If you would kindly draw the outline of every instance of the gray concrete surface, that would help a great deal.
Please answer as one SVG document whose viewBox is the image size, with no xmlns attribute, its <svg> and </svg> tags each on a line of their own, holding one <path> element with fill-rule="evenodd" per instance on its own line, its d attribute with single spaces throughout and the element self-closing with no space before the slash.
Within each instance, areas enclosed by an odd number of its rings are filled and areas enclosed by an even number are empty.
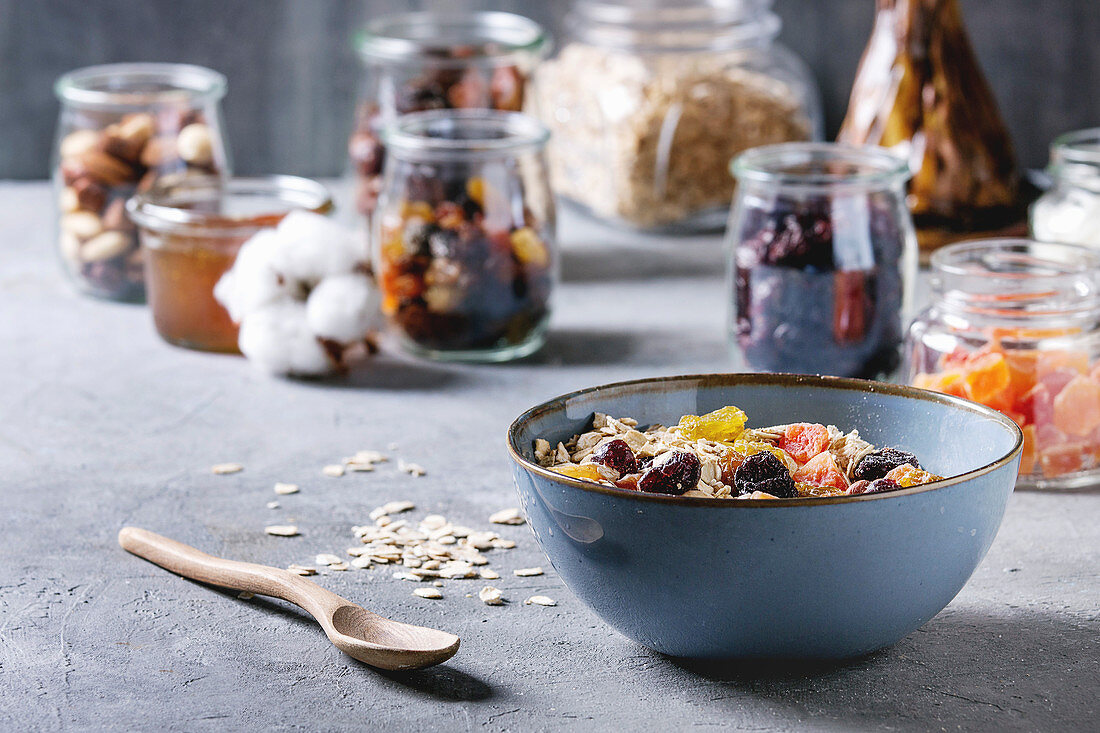
<svg viewBox="0 0 1100 733">
<path fill-rule="evenodd" d="M 187 352 L 160 343 L 143 308 L 81 299 L 66 285 L 51 255 L 48 188 L 41 184 L 0 186 L 0 730 L 503 730 L 739 728 L 757 730 L 1095 730 L 1100 679 L 1100 494 L 1016 494 L 992 550 L 967 587 L 943 613 L 891 649 L 844 664 L 695 664 L 661 657 L 618 636 L 583 607 L 553 575 L 515 579 L 512 569 L 545 563 L 526 527 L 503 528 L 519 548 L 492 556 L 510 605 L 492 609 L 475 600 L 480 581 L 447 581 L 442 602 L 419 599 L 385 570 L 332 573 L 318 582 L 387 616 L 455 631 L 464 641 L 457 657 L 435 670 L 403 674 L 377 672 L 341 655 L 306 616 L 281 602 L 249 600 L 177 578 L 119 550 L 114 535 L 124 523 L 144 526 L 225 556 L 281 566 L 351 546 L 350 528 L 385 500 L 404 498 L 470 526 L 486 527 L 489 513 L 515 503 L 502 435 L 520 410 L 559 392 L 614 379 L 732 367 L 722 336 L 723 300 L 717 242 L 708 238 L 618 248 L 612 235 L 565 218 L 566 276 L 549 346 L 534 359 L 507 366 L 441 366 L 388 355 L 344 382 L 286 382 L 261 377 L 240 359 Z M 339 479 L 321 477 L 320 467 L 360 448 L 384 448 L 396 441 L 397 455 L 423 464 L 428 475 L 417 480 L 389 468 Z M 281 510 L 266 509 L 275 480 L 302 484 L 301 494 L 279 498 Z M 288 539 L 264 536 L 262 527 L 294 518 L 304 534 Z M 239 475 L 213 476 L 209 466 L 228 460 L 247 466 Z M 524 607 L 521 600 L 537 592 L 556 598 L 557 608 Z"/>
</svg>

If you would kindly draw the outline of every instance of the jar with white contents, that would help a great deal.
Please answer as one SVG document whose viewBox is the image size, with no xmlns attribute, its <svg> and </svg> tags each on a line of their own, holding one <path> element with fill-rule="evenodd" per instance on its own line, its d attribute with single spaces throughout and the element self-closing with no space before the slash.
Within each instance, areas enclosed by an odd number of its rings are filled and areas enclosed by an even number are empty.
<svg viewBox="0 0 1100 733">
<path fill-rule="evenodd" d="M 1052 187 L 1032 205 L 1030 213 L 1031 234 L 1036 240 L 1087 245 L 1100 248 L 1100 127 L 1069 133 L 1057 138 L 1051 146 L 1051 160 L 1047 170 L 1053 181 Z"/>
</svg>

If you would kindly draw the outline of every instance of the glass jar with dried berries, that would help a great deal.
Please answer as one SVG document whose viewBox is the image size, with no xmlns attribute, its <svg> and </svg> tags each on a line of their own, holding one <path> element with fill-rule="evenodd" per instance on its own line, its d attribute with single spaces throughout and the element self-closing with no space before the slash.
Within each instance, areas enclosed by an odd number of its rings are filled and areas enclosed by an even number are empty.
<svg viewBox="0 0 1100 733">
<path fill-rule="evenodd" d="M 730 247 L 728 277 L 731 300 L 730 336 L 752 368 L 772 372 L 794 372 L 868 378 L 890 374 L 898 366 L 904 314 L 908 314 L 917 253 L 913 224 L 905 204 L 905 184 L 909 174 L 905 162 L 881 148 L 859 148 L 835 144 L 791 143 L 753 149 L 736 158 L 730 166 L 738 184 L 726 237 Z"/>
<path fill-rule="evenodd" d="M 54 87 L 62 104 L 53 164 L 58 206 L 58 248 L 67 272 L 83 292 L 115 300 L 139 301 L 145 298 L 142 257 L 136 230 L 125 214 L 126 200 L 136 192 L 149 190 L 155 182 L 179 180 L 191 176 L 227 176 L 230 165 L 222 128 L 219 103 L 226 90 L 226 77 L 209 69 L 184 64 L 132 63 L 88 67 L 63 75 Z"/>
<path fill-rule="evenodd" d="M 533 353 L 542 345 L 550 313 L 550 298 L 557 274 L 554 201 L 550 193 L 544 147 L 549 134 L 539 122 L 522 114 L 487 110 L 440 110 L 403 115 L 381 131 L 388 154 L 377 209 L 372 217 L 372 264 L 382 296 L 382 309 L 403 345 L 417 355 L 446 360 L 503 361 Z"/>
<path fill-rule="evenodd" d="M 367 216 L 373 211 L 379 193 L 385 152 L 379 134 L 381 127 L 401 114 L 438 109 L 492 109 L 518 112 L 523 106 L 527 81 L 535 65 L 548 53 L 550 38 L 536 22 L 522 16 L 500 12 L 419 12 L 377 18 L 365 27 L 355 41 L 365 72 L 360 92 L 354 130 L 349 141 L 349 153 L 356 177 L 356 200 L 359 211 Z"/>
</svg>

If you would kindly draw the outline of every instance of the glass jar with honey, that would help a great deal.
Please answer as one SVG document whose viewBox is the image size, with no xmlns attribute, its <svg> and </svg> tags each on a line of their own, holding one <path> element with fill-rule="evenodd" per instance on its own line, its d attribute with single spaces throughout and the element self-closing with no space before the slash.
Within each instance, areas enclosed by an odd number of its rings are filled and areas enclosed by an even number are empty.
<svg viewBox="0 0 1100 733">
<path fill-rule="evenodd" d="M 290 176 L 272 176 L 260 178 L 224 179 L 212 177 L 196 177 L 157 186 L 128 200 L 127 211 L 138 228 L 145 257 L 145 277 L 148 299 L 158 333 L 171 344 L 199 350 L 238 354 L 238 327 L 214 296 L 214 286 L 233 264 L 240 246 L 257 232 L 277 225 L 289 212 L 298 208 L 328 214 L 334 206 L 327 188 L 312 180 Z"/>
</svg>

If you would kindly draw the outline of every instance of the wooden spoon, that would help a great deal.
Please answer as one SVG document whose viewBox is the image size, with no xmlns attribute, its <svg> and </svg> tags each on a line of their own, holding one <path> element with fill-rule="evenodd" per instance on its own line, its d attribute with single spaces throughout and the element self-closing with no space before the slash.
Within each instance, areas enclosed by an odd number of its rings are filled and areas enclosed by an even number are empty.
<svg viewBox="0 0 1100 733">
<path fill-rule="evenodd" d="M 348 655 L 369 665 L 388 670 L 416 669 L 439 664 L 456 654 L 460 641 L 457 636 L 438 630 L 401 623 L 381 617 L 319 586 L 303 577 L 282 569 L 214 557 L 182 543 L 136 527 L 125 527 L 118 534 L 119 543 L 126 550 L 179 575 L 205 583 L 283 599 L 300 607 L 315 617 L 333 644 Z"/>
</svg>

